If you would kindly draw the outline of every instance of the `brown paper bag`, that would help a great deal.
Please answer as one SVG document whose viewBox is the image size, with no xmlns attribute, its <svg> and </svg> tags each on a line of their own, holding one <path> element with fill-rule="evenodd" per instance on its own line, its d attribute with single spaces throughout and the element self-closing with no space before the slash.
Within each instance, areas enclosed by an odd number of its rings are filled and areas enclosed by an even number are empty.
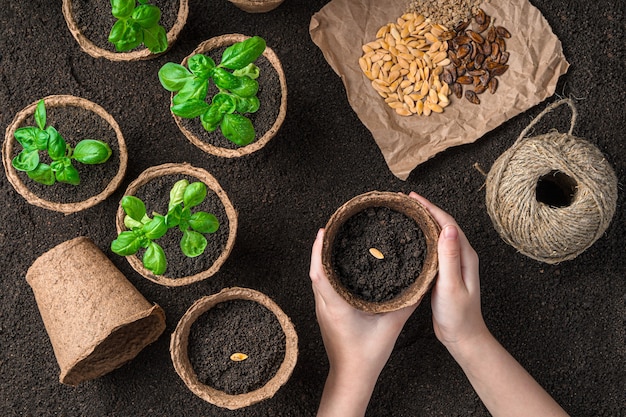
<svg viewBox="0 0 626 417">
<path fill-rule="evenodd" d="M 371 132 L 393 174 L 404 181 L 416 166 L 449 147 L 473 142 L 499 125 L 539 103 L 554 93 L 559 76 L 565 73 L 569 65 L 563 54 L 561 43 L 539 10 L 527 0 L 492 0 L 481 5 L 484 11 L 511 32 L 512 36 L 507 42 L 507 49 L 510 53 L 509 70 L 501 76 L 497 93 L 484 99 L 479 106 L 451 96 L 451 104 L 439 115 L 402 117 L 396 114 L 375 91 L 359 67 L 358 60 L 362 53 L 362 45 L 374 40 L 379 27 L 396 20 L 408 7 L 409 0 L 391 0 L 382 2 L 375 0 L 333 0 L 311 18 L 310 34 L 335 72 L 340 76 L 345 86 L 349 102 L 360 119 Z"/>
<path fill-rule="evenodd" d="M 147 301 L 93 242 L 86 238 L 80 237 L 61 244 L 40 256 L 27 271 L 26 279 L 33 290 L 40 313 L 49 336 L 60 368 L 60 382 L 70 385 L 76 385 L 83 381 L 101 376 L 117 368 L 132 359 L 147 345 L 155 341 L 165 329 L 165 318 L 163 310 L 158 306 Z"/>
</svg>

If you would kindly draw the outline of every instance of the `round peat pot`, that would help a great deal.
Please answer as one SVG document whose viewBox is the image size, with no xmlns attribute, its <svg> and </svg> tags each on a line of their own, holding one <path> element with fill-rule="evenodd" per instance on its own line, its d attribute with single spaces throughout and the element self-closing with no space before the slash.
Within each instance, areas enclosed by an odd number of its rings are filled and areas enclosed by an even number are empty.
<svg viewBox="0 0 626 417">
<path fill-rule="evenodd" d="M 327 224 L 322 249 L 322 261 L 324 269 L 334 289 L 350 304 L 360 310 L 375 313 L 388 312 L 419 303 L 434 282 L 438 270 L 437 245 L 440 229 L 437 223 L 420 203 L 405 195 L 389 192 L 372 191 L 353 198 L 342 206 L 332 215 Z"/>
<path fill-rule="evenodd" d="M 144 277 L 156 283 L 167 286 L 182 286 L 203 280 L 215 274 L 219 270 L 230 254 L 235 242 L 238 221 L 237 214 L 226 193 L 214 177 L 203 169 L 194 167 L 188 164 L 176 164 L 170 163 L 149 168 L 128 186 L 125 195 L 132 195 L 142 200 L 145 204 L 148 215 L 152 218 L 152 213 L 167 214 L 171 188 L 178 180 L 185 179 L 190 183 L 199 181 L 206 185 L 207 195 L 202 203 L 192 208 L 192 212 L 202 211 L 214 214 L 220 223 L 216 233 L 206 234 L 207 246 L 202 254 L 191 259 L 182 253 L 180 246 L 182 234 L 178 227 L 171 228 L 165 235 L 155 241 L 163 248 L 167 261 L 167 268 L 163 275 L 155 275 L 142 264 L 142 251 L 126 257 L 133 268 Z M 118 234 L 127 229 L 124 223 L 125 212 L 120 204 L 117 211 L 116 224 Z"/>
<path fill-rule="evenodd" d="M 276 134 L 284 121 L 287 108 L 287 89 L 286 78 L 280 60 L 271 48 L 267 47 L 255 63 L 260 69 L 260 75 L 258 79 L 259 89 L 257 96 L 260 102 L 260 107 L 257 112 L 244 115 L 250 119 L 256 131 L 256 139 L 246 146 L 239 146 L 224 137 L 219 128 L 212 132 L 208 132 L 203 128 L 199 117 L 192 119 L 184 119 L 176 115 L 172 114 L 180 129 L 190 142 L 205 152 L 221 157 L 231 158 L 244 156 L 259 150 L 265 146 Z M 236 43 L 244 41 L 250 37 L 240 34 L 228 34 L 212 38 L 202 43 L 180 63 L 185 66 L 192 56 L 198 54 L 204 54 L 212 57 L 216 63 L 220 62 L 223 50 Z M 207 100 L 209 100 L 217 90 L 211 80 Z M 173 104 L 174 93 L 171 95 Z"/>
<path fill-rule="evenodd" d="M 109 1 L 97 2 L 102 4 L 96 4 L 81 0 L 63 0 L 62 8 L 64 17 L 71 33 L 83 51 L 95 58 L 105 58 L 112 61 L 134 61 L 155 58 L 163 53 L 155 54 L 143 46 L 139 49 L 126 52 L 117 52 L 114 45 L 108 41 L 108 35 L 113 25 L 117 20 L 112 14 L 111 6 Z M 188 15 L 188 0 L 179 0 L 178 10 L 166 15 L 172 14 L 172 22 L 163 22 L 166 7 L 175 7 L 174 2 L 156 1 L 151 3 L 161 8 L 162 12 L 161 23 L 167 31 L 168 50 L 174 44 L 186 22 Z M 82 21 L 76 17 L 81 10 L 92 13 L 91 9 L 100 10 L 101 16 L 91 21 Z M 91 38 L 84 32 L 98 27 L 101 33 L 97 33 L 98 40 Z M 106 23 L 106 27 L 99 27 Z M 173 18 L 176 12 L 175 20 Z"/>
<path fill-rule="evenodd" d="M 163 310 L 157 305 L 147 301 L 92 241 L 84 237 L 79 237 L 61 244 L 40 256 L 27 271 L 26 280 L 32 288 L 46 330 L 50 338 L 57 361 L 60 367 L 60 383 L 76 385 L 81 382 L 99 377 L 121 366 L 135 357 L 144 347 L 158 339 L 165 329 L 165 318 Z"/>
<path fill-rule="evenodd" d="M 191 391 L 204 400 L 220 407 L 234 410 L 254 404 L 274 396 L 278 389 L 288 381 L 297 361 L 298 349 L 297 345 L 298 341 L 294 326 L 282 310 L 267 296 L 259 292 L 249 289 L 236 287 L 222 290 L 220 293 L 199 299 L 188 309 L 179 322 L 171 338 L 170 350 L 173 363 L 176 371 Z M 274 314 L 284 334 L 284 356 L 278 369 L 268 381 L 258 388 L 248 392 L 236 394 L 229 394 L 224 391 L 201 382 L 196 371 L 193 367 L 189 352 L 190 348 L 189 342 L 193 323 L 202 320 L 202 315 L 211 313 L 211 310 L 226 306 L 233 301 L 237 302 L 242 301 L 257 303 Z M 258 366 L 255 362 L 256 358 L 252 355 L 242 360 L 244 352 L 225 352 L 225 358 L 207 358 L 206 362 L 223 360 L 231 363 L 230 367 L 235 368 L 244 364 L 248 366 Z M 254 334 L 259 331 L 253 327 L 241 331 Z M 226 343 L 222 340 L 212 339 L 205 343 Z M 244 317 L 236 317 L 241 319 L 241 323 L 245 323 Z"/>
<path fill-rule="evenodd" d="M 251 13 L 262 13 L 270 11 L 278 7 L 285 0 L 228 0 L 232 3 L 237 7 L 244 11 Z"/>
<path fill-rule="evenodd" d="M 115 119 L 100 106 L 88 100 L 70 95 L 54 95 L 43 98 L 47 114 L 46 121 L 47 126 L 53 126 L 71 147 L 75 147 L 78 142 L 84 139 L 96 139 L 108 144 L 112 151 L 111 157 L 105 163 L 94 165 L 75 164 L 80 176 L 80 184 L 74 185 L 56 182 L 52 185 L 44 185 L 36 182 L 27 176 L 25 172 L 17 171 L 12 164 L 12 160 L 22 149 L 14 135 L 18 127 L 35 126 L 34 116 L 39 100 L 31 104 L 19 112 L 7 128 L 2 150 L 2 155 L 5 172 L 10 183 L 30 204 L 66 214 L 77 212 L 93 206 L 104 200 L 116 190 L 122 181 L 126 171 L 128 155 L 123 135 Z M 44 157 L 45 151 L 40 151 L 40 158 Z"/>
</svg>

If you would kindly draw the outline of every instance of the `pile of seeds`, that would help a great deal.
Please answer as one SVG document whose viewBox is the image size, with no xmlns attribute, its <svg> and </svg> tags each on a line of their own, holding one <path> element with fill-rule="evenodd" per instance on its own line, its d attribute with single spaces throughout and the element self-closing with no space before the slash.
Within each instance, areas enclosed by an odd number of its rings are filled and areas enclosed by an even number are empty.
<svg viewBox="0 0 626 417">
<path fill-rule="evenodd" d="M 440 77 L 445 67 L 451 64 L 448 54 L 448 42 L 441 40 L 441 36 L 449 30 L 445 26 L 432 24 L 422 16 L 415 13 L 406 13 L 394 23 L 390 23 L 380 28 L 376 35 L 377 39 L 363 46 L 363 55 L 358 61 L 363 72 L 372 82 L 372 86 L 399 115 L 408 116 L 412 114 L 429 115 L 433 112 L 441 113 L 449 103 L 448 97 L 451 93 L 449 85 L 441 81 Z"/>
<path fill-rule="evenodd" d="M 414 12 L 422 15 L 433 22 L 439 23 L 450 28 L 454 27 L 461 22 L 470 20 L 478 11 L 479 6 L 484 0 L 413 0 L 409 5 L 408 12 Z"/>
<path fill-rule="evenodd" d="M 457 98 L 463 98 L 463 85 L 466 85 L 465 98 L 472 103 L 481 104 L 478 95 L 488 90 L 493 94 L 498 88 L 498 77 L 508 70 L 509 52 L 506 51 L 506 41 L 511 35 L 507 29 L 502 26 L 494 26 L 491 17 L 480 8 L 474 17 L 475 24 L 471 30 L 469 26 L 471 21 L 463 22 L 455 28 L 456 35 L 449 42 L 448 56 L 451 61 L 450 65 L 446 67 L 441 77 L 443 81 L 449 84 L 453 92 Z"/>
</svg>

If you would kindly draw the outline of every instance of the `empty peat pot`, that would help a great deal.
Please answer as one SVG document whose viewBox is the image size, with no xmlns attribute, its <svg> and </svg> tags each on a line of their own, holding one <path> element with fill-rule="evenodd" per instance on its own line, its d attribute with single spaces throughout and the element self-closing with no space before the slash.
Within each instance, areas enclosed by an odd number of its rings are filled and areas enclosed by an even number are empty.
<svg viewBox="0 0 626 417">
<path fill-rule="evenodd" d="M 419 202 L 403 194 L 373 191 L 358 196 L 345 203 L 332 215 L 327 224 L 322 249 L 322 263 L 330 282 L 336 291 L 349 303 L 357 309 L 374 313 L 388 312 L 419 303 L 434 282 L 438 270 L 437 243 L 440 231 L 439 225 Z"/>
<path fill-rule="evenodd" d="M 45 327 L 51 341 L 55 356 L 60 367 L 60 383 L 76 386 L 81 382 L 99 377 L 121 366 L 135 357 L 143 348 L 157 339 L 165 329 L 165 314 L 158 305 L 148 302 L 93 242 L 84 236 L 62 243 L 40 256 L 27 271 L 26 280 L 32 288 Z"/>
<path fill-rule="evenodd" d="M 225 289 L 216 294 L 199 299 L 188 309 L 179 322 L 171 338 L 170 349 L 172 360 L 176 371 L 190 390 L 200 398 L 217 406 L 233 410 L 248 406 L 272 397 L 289 379 L 296 364 L 298 352 L 296 331 L 288 316 L 266 295 L 251 289 L 234 287 Z M 265 373 L 265 379 L 249 386 L 260 386 L 246 392 L 228 393 L 229 389 L 221 387 L 217 388 L 218 382 L 212 383 L 204 378 L 199 378 L 200 369 L 194 369 L 194 365 L 199 359 L 203 368 L 214 367 L 213 375 L 218 375 L 216 379 L 229 378 L 236 383 L 238 378 L 245 379 L 251 374 Z M 194 343 L 212 345 L 207 349 L 198 348 Z M 283 348 L 285 354 L 274 352 L 276 347 Z M 263 310 L 260 314 L 252 311 Z M 248 303 L 241 306 L 235 303 Z M 192 359 L 192 355 L 201 357 Z"/>
</svg>

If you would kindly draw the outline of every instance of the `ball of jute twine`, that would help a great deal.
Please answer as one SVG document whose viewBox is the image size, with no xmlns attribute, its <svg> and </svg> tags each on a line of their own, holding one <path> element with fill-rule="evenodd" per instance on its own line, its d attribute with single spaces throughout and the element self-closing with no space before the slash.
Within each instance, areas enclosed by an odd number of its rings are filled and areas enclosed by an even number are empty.
<svg viewBox="0 0 626 417">
<path fill-rule="evenodd" d="M 592 245 L 606 230 L 616 209 L 617 191 L 617 178 L 612 168 L 598 149 L 589 142 L 571 135 L 578 115 L 571 99 L 563 99 L 547 107 L 522 131 L 514 145 L 498 158 L 492 167 L 486 179 L 486 204 L 488 213 L 496 230 L 506 242 L 531 258 L 551 264 L 573 259 Z M 572 185 L 571 200 L 562 206 L 557 207 L 538 200 L 537 186 L 540 179 L 554 173 L 565 174 Z M 571 126 L 567 134 L 554 131 L 536 137 L 525 137 L 528 132 L 542 117 L 562 104 L 568 104 L 572 111 Z"/>
</svg>

